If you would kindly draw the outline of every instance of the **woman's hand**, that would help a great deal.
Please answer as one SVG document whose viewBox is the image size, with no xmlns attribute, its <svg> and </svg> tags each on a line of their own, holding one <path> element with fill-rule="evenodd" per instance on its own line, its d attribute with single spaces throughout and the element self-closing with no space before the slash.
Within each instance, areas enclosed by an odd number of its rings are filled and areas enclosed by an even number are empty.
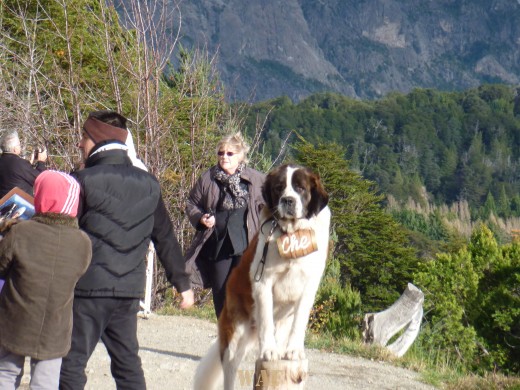
<svg viewBox="0 0 520 390">
<path fill-rule="evenodd" d="M 204 214 L 200 220 L 200 223 L 208 228 L 208 229 L 213 227 L 215 224 L 215 218 L 213 215 L 209 214 Z"/>
</svg>

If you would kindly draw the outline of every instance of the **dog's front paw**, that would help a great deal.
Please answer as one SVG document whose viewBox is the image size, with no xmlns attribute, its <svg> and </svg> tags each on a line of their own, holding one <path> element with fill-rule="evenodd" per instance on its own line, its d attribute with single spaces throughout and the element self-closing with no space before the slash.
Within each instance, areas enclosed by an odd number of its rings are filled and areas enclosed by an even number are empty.
<svg viewBox="0 0 520 390">
<path fill-rule="evenodd" d="M 293 349 L 287 351 L 284 356 L 284 359 L 289 360 L 297 361 L 300 360 L 304 360 L 306 359 L 306 355 L 303 349 Z"/>
<path fill-rule="evenodd" d="M 279 360 L 280 358 L 280 354 L 277 350 L 273 349 L 266 349 L 261 355 L 262 359 L 266 361 L 272 361 Z"/>
</svg>

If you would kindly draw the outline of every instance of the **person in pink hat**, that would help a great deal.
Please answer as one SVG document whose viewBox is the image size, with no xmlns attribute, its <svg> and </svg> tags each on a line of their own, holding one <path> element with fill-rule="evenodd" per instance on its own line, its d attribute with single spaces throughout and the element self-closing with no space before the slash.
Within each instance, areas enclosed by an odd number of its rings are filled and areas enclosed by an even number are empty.
<svg viewBox="0 0 520 390">
<path fill-rule="evenodd" d="M 31 389 L 58 389 L 62 357 L 68 353 L 71 345 L 73 292 L 78 279 L 85 273 L 91 260 L 91 243 L 88 235 L 79 229 L 77 217 L 80 187 L 73 177 L 61 172 L 48 170 L 41 173 L 36 179 L 34 187 L 34 198 L 35 214 L 31 219 L 14 224 L 0 242 L 0 276 L 6 280 L 0 295 L 0 389 L 14 389 L 19 385 L 26 355 L 31 357 Z"/>
</svg>

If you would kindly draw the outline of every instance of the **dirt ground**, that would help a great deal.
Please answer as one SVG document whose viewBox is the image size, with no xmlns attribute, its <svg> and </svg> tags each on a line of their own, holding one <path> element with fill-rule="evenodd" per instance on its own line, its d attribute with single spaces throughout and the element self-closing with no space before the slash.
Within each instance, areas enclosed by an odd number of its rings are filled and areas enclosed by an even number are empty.
<svg viewBox="0 0 520 390">
<path fill-rule="evenodd" d="M 192 389 L 193 377 L 198 362 L 208 349 L 211 342 L 216 336 L 216 324 L 190 317 L 152 315 L 147 319 L 139 319 L 138 325 L 139 329 L 140 353 L 149 390 L 176 389 Z M 430 390 L 435 388 L 420 382 L 417 372 L 395 367 L 388 364 L 359 358 L 322 352 L 315 350 L 307 350 L 309 365 L 309 376 L 305 388 L 315 390 L 351 390 L 378 390 L 382 389 L 395 390 Z M 111 390 L 116 388 L 110 373 L 110 360 L 103 345 L 99 344 L 89 362 L 87 369 L 88 380 L 86 390 Z M 252 356 L 240 366 L 242 370 L 254 370 L 254 357 Z M 27 388 L 28 376 L 24 376 L 22 388 Z M 252 389 L 252 384 L 244 385 L 237 389 Z"/>
</svg>

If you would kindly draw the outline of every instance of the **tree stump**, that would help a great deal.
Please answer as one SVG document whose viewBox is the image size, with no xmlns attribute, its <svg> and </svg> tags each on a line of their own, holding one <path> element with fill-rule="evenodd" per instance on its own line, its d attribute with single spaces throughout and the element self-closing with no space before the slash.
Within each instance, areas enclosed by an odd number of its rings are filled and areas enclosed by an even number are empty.
<svg viewBox="0 0 520 390">
<path fill-rule="evenodd" d="M 308 376 L 308 359 L 298 361 L 286 360 L 266 361 L 258 358 L 255 365 L 255 371 L 253 385 L 253 390 L 289 390 L 304 389 L 305 383 Z"/>
<path fill-rule="evenodd" d="M 364 318 L 363 331 L 363 336 L 364 342 L 370 344 L 375 343 L 387 348 L 397 357 L 401 357 L 413 343 L 419 332 L 423 313 L 423 309 L 424 295 L 421 290 L 409 282 L 408 286 L 402 295 L 394 304 L 384 311 L 376 313 L 367 313 Z M 387 346 L 388 341 L 397 333 L 406 327 L 402 335 L 394 342 L 391 345 Z"/>
</svg>

